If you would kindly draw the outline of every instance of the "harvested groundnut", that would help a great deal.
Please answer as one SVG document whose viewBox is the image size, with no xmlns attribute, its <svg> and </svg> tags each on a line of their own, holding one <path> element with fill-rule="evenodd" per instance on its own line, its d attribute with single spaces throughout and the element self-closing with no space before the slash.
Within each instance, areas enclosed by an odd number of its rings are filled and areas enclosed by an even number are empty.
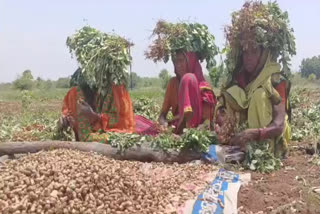
<svg viewBox="0 0 320 214">
<path fill-rule="evenodd" d="M 12 213 L 16 212 L 25 213 L 55 213 L 59 214 L 68 213 L 96 213 L 100 214 L 109 213 L 166 213 L 167 205 L 172 202 L 172 211 L 177 206 L 182 204 L 184 200 L 193 199 L 200 190 L 187 190 L 181 186 L 186 182 L 192 182 L 198 186 L 207 186 L 206 182 L 199 181 L 198 175 L 213 170 L 215 166 L 205 165 L 172 164 L 152 163 L 148 164 L 130 161 L 115 161 L 96 154 L 60 149 L 28 155 L 23 158 L 6 162 L 0 170 L 0 213 Z"/>
</svg>

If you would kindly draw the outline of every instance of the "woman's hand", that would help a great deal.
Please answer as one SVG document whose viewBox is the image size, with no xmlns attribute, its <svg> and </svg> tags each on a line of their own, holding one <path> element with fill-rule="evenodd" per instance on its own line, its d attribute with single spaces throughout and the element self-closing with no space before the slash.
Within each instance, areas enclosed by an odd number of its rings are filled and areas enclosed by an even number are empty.
<svg viewBox="0 0 320 214">
<path fill-rule="evenodd" d="M 86 102 L 82 100 L 80 101 L 79 101 L 78 105 L 79 113 L 83 115 L 89 120 L 90 124 L 93 124 L 97 122 L 100 118 L 98 114 L 94 112 L 90 105 Z"/>
<path fill-rule="evenodd" d="M 80 114 L 87 115 L 91 115 L 93 112 L 94 114 L 94 112 L 90 105 L 86 102 L 82 100 L 81 99 L 78 103 L 78 107 L 80 112 Z"/>
<path fill-rule="evenodd" d="M 239 146 L 243 148 L 249 143 L 253 141 L 255 141 L 259 139 L 259 130 L 257 129 L 248 129 L 242 132 L 237 134 L 230 139 L 230 144 L 234 146 Z"/>
<path fill-rule="evenodd" d="M 75 121 L 74 121 L 73 117 L 68 115 L 69 116 L 62 116 L 59 118 L 58 125 L 59 130 L 67 130 L 69 126 L 70 127 L 73 128 L 74 126 Z"/>
<path fill-rule="evenodd" d="M 163 114 L 165 113 L 161 113 L 159 117 L 158 121 L 161 127 L 162 126 L 164 128 L 166 128 L 168 126 L 168 122 L 165 115 Z"/>
</svg>

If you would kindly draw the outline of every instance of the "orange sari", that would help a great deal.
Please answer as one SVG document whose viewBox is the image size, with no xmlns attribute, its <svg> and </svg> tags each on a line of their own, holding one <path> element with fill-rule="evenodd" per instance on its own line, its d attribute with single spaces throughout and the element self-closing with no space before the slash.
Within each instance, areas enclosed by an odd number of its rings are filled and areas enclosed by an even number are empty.
<svg viewBox="0 0 320 214">
<path fill-rule="evenodd" d="M 96 124 L 91 125 L 86 117 L 80 114 L 77 110 L 77 101 L 83 99 L 84 101 L 84 96 L 82 91 L 81 91 L 80 87 L 74 87 L 70 89 L 64 99 L 62 111 L 62 116 L 69 116 L 73 118 L 73 129 L 76 135 L 77 140 L 82 141 L 97 141 L 101 142 L 106 143 L 109 135 L 105 132 L 117 132 L 130 133 L 134 132 L 135 124 L 133 111 L 129 93 L 123 85 L 118 86 L 114 85 L 112 88 L 112 93 L 107 96 L 104 101 L 101 109 L 97 109 L 97 113 L 100 113 L 100 120 L 95 123 Z"/>
</svg>

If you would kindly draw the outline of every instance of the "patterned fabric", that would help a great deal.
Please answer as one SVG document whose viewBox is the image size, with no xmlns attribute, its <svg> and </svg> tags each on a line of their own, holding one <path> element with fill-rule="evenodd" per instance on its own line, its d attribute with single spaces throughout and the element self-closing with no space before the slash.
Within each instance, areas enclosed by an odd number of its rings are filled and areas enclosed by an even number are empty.
<svg viewBox="0 0 320 214">
<path fill-rule="evenodd" d="M 135 133 L 142 135 L 146 135 L 155 136 L 160 133 L 160 131 L 156 124 L 152 121 L 144 117 L 139 115 L 135 115 L 135 122 L 136 124 L 135 129 Z"/>
<path fill-rule="evenodd" d="M 97 107 L 97 112 L 101 115 L 99 120 L 94 124 L 90 124 L 88 119 L 77 110 L 77 102 L 80 100 L 84 100 L 84 96 L 82 91 L 81 91 L 80 87 L 75 87 L 71 88 L 65 97 L 62 112 L 63 116 L 71 116 L 74 120 L 74 125 L 73 129 L 78 137 L 79 141 L 95 141 L 102 142 L 106 143 L 108 136 L 107 132 L 120 132 L 133 133 L 135 125 L 132 106 L 128 91 L 126 90 L 124 86 L 112 86 L 112 93 L 106 96 L 103 103 L 102 107 L 99 107 L 97 103 L 101 103 L 99 99 L 100 98 L 96 99 Z"/>
</svg>

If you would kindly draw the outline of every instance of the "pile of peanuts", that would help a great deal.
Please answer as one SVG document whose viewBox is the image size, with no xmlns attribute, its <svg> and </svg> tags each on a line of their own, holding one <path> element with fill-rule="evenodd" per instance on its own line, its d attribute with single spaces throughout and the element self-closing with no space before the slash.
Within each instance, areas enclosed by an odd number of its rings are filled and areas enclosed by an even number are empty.
<svg viewBox="0 0 320 214">
<path fill-rule="evenodd" d="M 206 187 L 209 181 L 201 178 L 209 172 L 216 171 L 216 166 L 195 163 L 179 164 L 148 163 L 113 160 L 97 154 L 63 149 L 59 149 L 46 152 L 41 152 L 24 156 L 17 159 L 8 160 L 0 164 L 0 213 L 6 214 L 10 213 L 19 214 L 33 213 L 64 214 L 69 213 L 73 214 L 82 213 L 86 214 L 133 213 L 174 213 L 186 200 L 193 199 Z"/>
<path fill-rule="evenodd" d="M 219 143 L 227 145 L 230 141 L 233 136 L 235 135 L 236 130 L 236 122 L 235 118 L 229 117 L 231 116 L 226 116 L 224 119 L 224 123 L 220 126 L 216 125 L 215 127 L 215 131 L 217 134 L 218 139 Z"/>
</svg>

